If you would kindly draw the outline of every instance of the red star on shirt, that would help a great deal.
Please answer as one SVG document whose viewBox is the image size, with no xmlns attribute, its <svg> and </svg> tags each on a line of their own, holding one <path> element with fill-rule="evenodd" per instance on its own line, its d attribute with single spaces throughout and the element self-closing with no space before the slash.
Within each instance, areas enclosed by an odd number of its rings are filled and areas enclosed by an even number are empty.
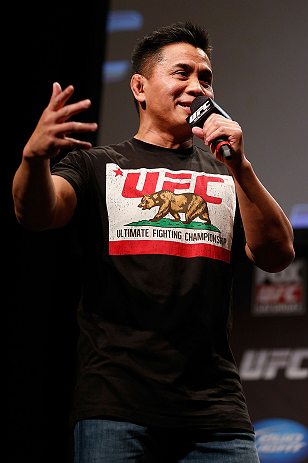
<svg viewBox="0 0 308 463">
<path fill-rule="evenodd" d="M 119 175 L 123 176 L 123 173 L 119 167 L 117 170 L 112 170 L 114 171 L 116 175 L 115 176 L 117 177 Z"/>
</svg>

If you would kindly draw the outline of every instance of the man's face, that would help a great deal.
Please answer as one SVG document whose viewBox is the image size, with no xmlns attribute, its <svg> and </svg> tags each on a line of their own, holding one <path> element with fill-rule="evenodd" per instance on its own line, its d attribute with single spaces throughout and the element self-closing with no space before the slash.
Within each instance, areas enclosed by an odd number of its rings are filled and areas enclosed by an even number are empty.
<svg viewBox="0 0 308 463">
<path fill-rule="evenodd" d="M 176 137 L 187 138 L 191 137 L 191 132 L 185 119 L 191 114 L 189 107 L 194 98 L 199 95 L 203 95 L 213 98 L 212 79 L 212 72 L 210 62 L 208 57 L 204 51 L 189 44 L 183 43 L 175 43 L 164 47 L 162 51 L 163 59 L 154 66 L 151 77 L 145 79 L 144 88 L 146 111 L 146 122 L 152 129 L 171 134 Z"/>
</svg>

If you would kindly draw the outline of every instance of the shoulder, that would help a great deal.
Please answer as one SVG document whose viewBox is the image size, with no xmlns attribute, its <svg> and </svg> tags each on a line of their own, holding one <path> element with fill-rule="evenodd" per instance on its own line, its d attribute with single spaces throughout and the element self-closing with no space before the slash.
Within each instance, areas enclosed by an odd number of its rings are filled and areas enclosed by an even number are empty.
<svg viewBox="0 0 308 463">
<path fill-rule="evenodd" d="M 132 150 L 132 146 L 129 140 L 122 143 L 103 146 L 94 147 L 88 150 L 75 150 L 69 153 L 52 167 L 52 173 L 56 173 L 61 170 L 66 169 L 72 169 L 81 172 L 88 173 L 92 170 L 109 162 L 116 162 Z"/>
<path fill-rule="evenodd" d="M 74 156 L 77 158 L 83 158 L 84 162 L 94 164 L 105 164 L 109 162 L 117 162 L 122 159 L 125 159 L 129 154 L 134 152 L 134 148 L 131 140 L 127 140 L 118 144 L 114 144 L 102 146 L 97 146 L 92 148 L 88 150 L 77 150 L 72 152 L 70 156 Z"/>
<path fill-rule="evenodd" d="M 225 164 L 219 161 L 213 156 L 211 152 L 196 145 L 194 145 L 194 154 L 196 158 L 204 167 L 209 173 L 221 174 L 226 175 L 231 175 L 229 171 L 229 170 Z"/>
</svg>

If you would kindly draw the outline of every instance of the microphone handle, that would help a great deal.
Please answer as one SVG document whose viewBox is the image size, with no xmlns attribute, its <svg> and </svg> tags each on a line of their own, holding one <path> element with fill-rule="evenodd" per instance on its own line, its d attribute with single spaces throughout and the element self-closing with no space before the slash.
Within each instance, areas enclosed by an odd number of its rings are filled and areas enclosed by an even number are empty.
<svg viewBox="0 0 308 463">
<path fill-rule="evenodd" d="M 223 136 L 216 138 L 213 142 L 213 144 L 216 150 L 220 155 L 225 157 L 226 160 L 231 160 L 232 158 L 231 144 L 230 143 L 228 140 L 228 137 L 224 136 Z"/>
</svg>

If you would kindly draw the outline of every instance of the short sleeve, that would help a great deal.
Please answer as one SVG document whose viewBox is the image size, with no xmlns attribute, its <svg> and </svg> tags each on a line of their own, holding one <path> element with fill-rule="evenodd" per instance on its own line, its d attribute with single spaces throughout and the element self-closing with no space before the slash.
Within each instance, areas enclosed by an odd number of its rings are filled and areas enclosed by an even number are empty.
<svg viewBox="0 0 308 463">
<path fill-rule="evenodd" d="M 74 189 L 77 197 L 77 202 L 79 206 L 85 203 L 87 194 L 89 190 L 90 185 L 89 178 L 89 174 L 85 159 L 81 151 L 76 150 L 70 153 L 59 162 L 52 167 L 51 172 L 52 175 L 56 175 L 62 177 L 70 183 Z"/>
</svg>

